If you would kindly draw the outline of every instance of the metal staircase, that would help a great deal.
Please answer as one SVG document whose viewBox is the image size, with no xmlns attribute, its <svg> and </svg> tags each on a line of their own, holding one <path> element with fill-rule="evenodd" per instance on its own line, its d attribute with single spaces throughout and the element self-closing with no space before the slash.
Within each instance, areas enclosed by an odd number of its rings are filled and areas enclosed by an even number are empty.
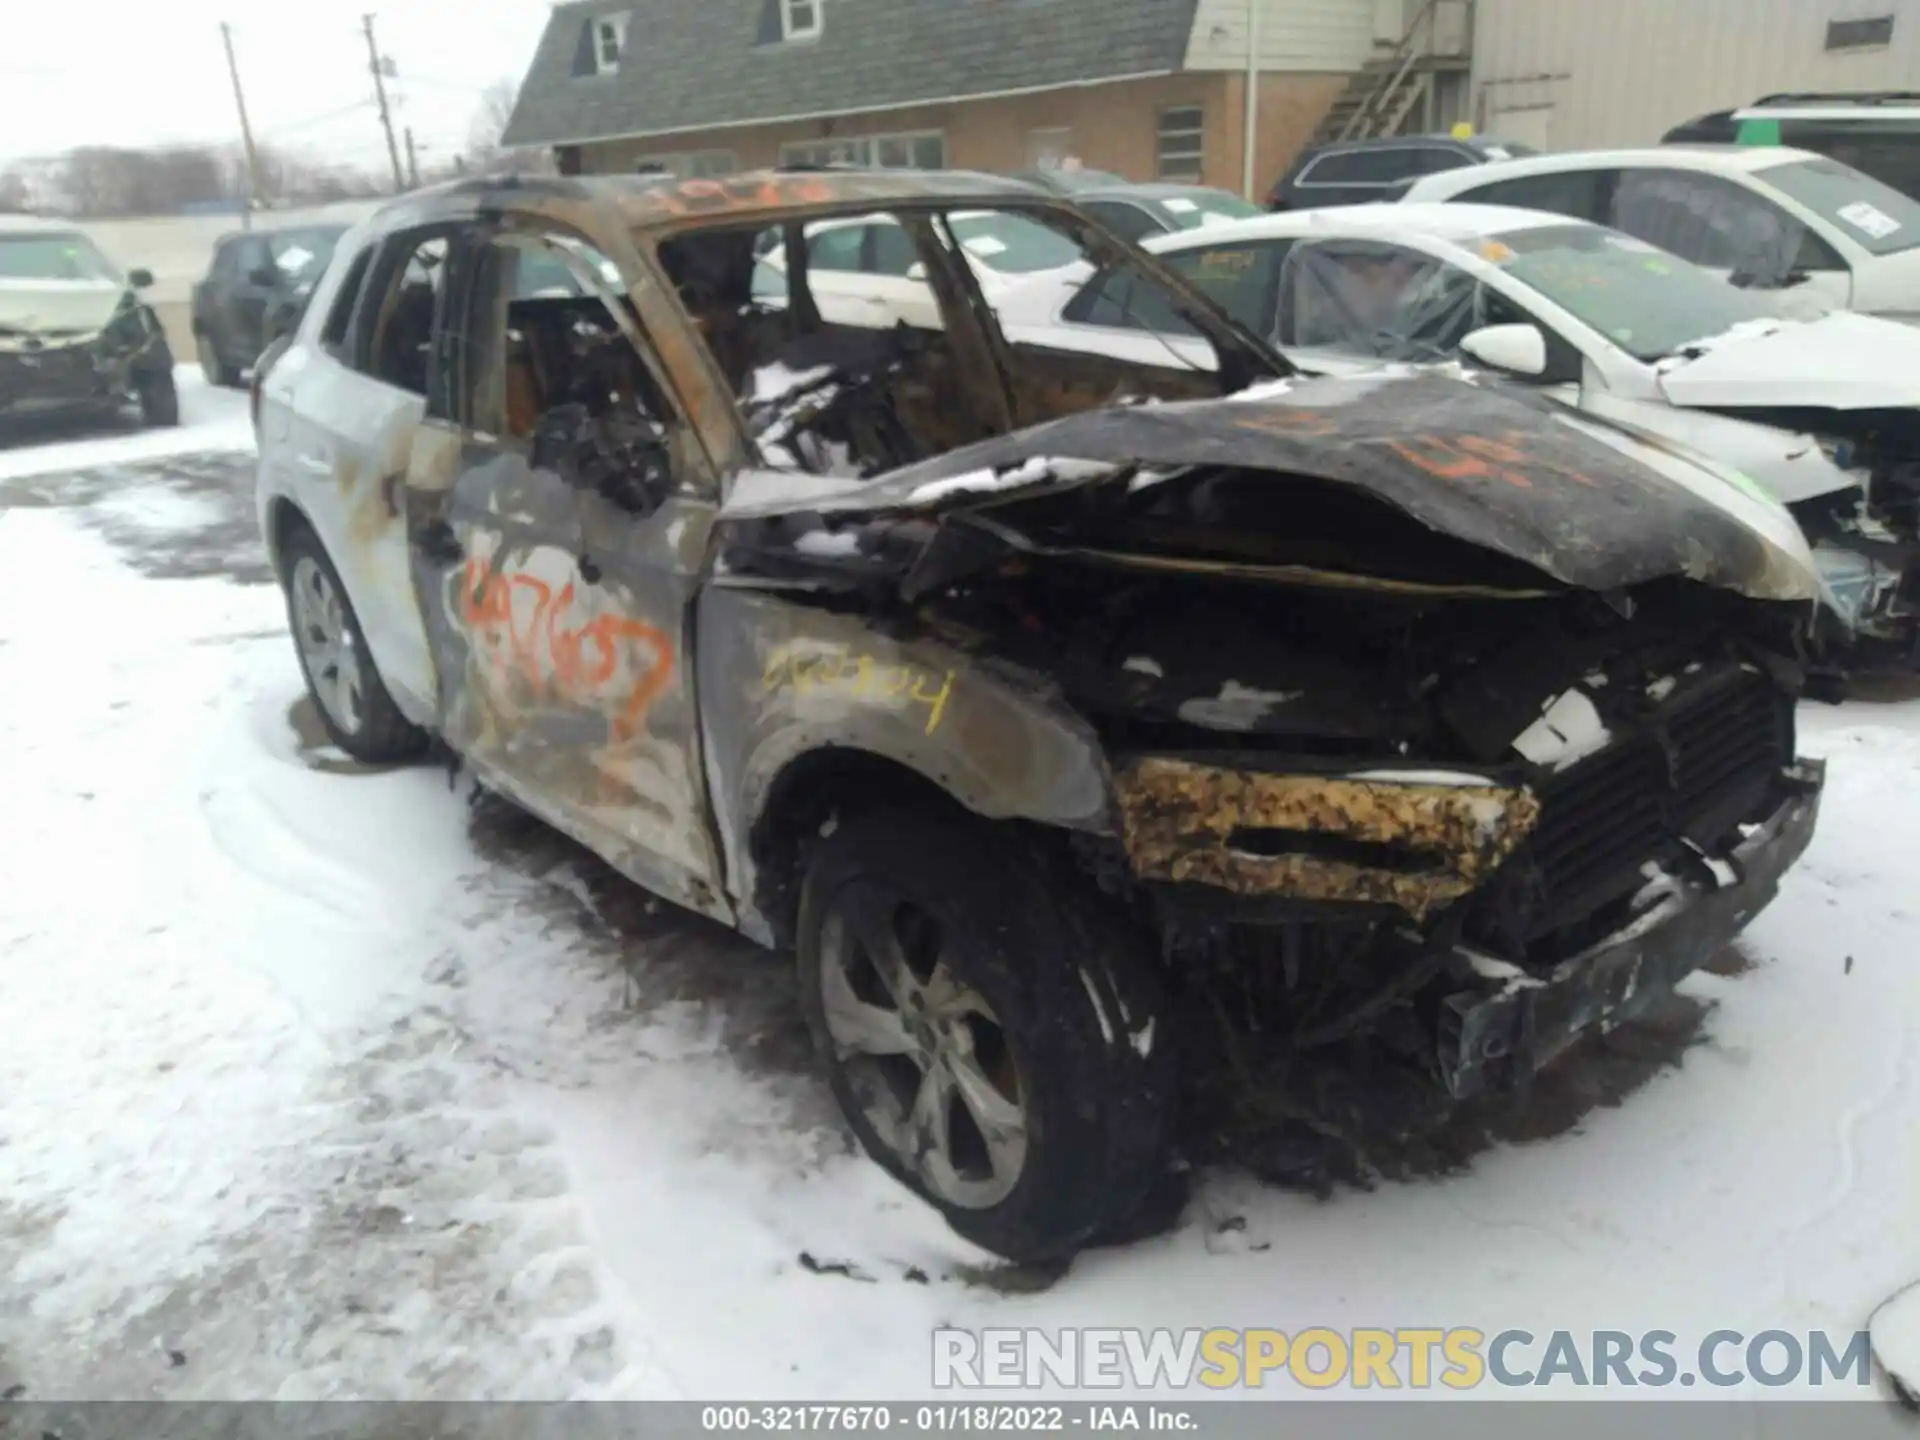
<svg viewBox="0 0 1920 1440">
<path fill-rule="evenodd" d="M 1471 65 L 1471 0 L 1424 0 L 1396 44 L 1383 44 L 1352 78 L 1317 129 L 1313 141 L 1318 144 L 1406 134 L 1410 124 L 1428 120 L 1427 101 L 1436 95 L 1443 78 L 1464 75 Z M 1443 28 L 1442 19 L 1457 19 L 1460 23 Z"/>
</svg>

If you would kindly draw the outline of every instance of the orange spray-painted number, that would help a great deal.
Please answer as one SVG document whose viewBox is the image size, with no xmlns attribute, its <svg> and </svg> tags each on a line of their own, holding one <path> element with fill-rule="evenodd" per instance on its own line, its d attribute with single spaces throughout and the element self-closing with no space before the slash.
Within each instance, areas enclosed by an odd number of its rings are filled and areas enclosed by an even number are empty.
<svg viewBox="0 0 1920 1440">
<path fill-rule="evenodd" d="M 498 683 L 517 677 L 536 698 L 609 711 L 610 737 L 617 742 L 639 735 L 651 705 L 672 681 L 675 649 L 668 636 L 652 625 L 617 613 L 580 618 L 574 616 L 575 588 L 570 582 L 555 596 L 548 584 L 530 575 L 495 571 L 479 560 L 469 560 L 461 577 L 458 613 L 471 635 L 474 651 L 486 658 Z"/>
</svg>

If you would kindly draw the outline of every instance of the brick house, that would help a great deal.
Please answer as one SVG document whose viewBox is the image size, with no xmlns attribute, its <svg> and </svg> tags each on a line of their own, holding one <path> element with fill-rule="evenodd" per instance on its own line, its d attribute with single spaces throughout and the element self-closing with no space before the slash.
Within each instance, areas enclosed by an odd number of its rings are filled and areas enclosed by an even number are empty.
<svg viewBox="0 0 1920 1440">
<path fill-rule="evenodd" d="M 1011 171 L 1071 162 L 1141 180 L 1194 181 L 1236 190 L 1242 188 L 1250 26 L 1258 20 L 1259 76 L 1254 181 L 1262 192 L 1330 114 L 1350 111 L 1413 44 L 1451 50 L 1464 71 L 1467 34 L 1433 22 L 1436 7 L 1466 9 L 1465 0 L 575 0 L 555 6 L 505 133 L 507 145 L 551 147 L 564 174 L 622 171 L 655 164 L 684 175 L 710 175 L 777 164 L 824 162 Z"/>
</svg>

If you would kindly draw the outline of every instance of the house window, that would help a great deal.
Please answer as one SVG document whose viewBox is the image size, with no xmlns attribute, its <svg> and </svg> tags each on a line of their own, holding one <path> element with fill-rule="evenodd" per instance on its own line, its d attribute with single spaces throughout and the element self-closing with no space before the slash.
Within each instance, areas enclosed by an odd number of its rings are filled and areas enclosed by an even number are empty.
<svg viewBox="0 0 1920 1440">
<path fill-rule="evenodd" d="M 1183 106 L 1160 111 L 1157 138 L 1157 178 L 1163 181 L 1199 182 L 1203 177 L 1204 114 L 1201 106 Z"/>
<path fill-rule="evenodd" d="M 822 28 L 820 9 L 822 0 L 782 0 L 782 37 L 788 41 L 814 38 L 820 35 Z"/>
<path fill-rule="evenodd" d="M 597 17 L 592 23 L 594 66 L 596 73 L 604 75 L 617 72 L 623 50 L 628 17 L 624 14 Z"/>
<path fill-rule="evenodd" d="M 1829 51 L 1882 47 L 1891 45 L 1895 17 L 1891 14 L 1869 18 L 1830 21 L 1827 27 L 1825 49 Z"/>
<path fill-rule="evenodd" d="M 732 174 L 740 169 L 738 154 L 727 150 L 692 151 L 649 154 L 638 158 L 635 168 L 643 172 L 667 173 L 680 178 L 708 178 Z"/>
<path fill-rule="evenodd" d="M 787 144 L 780 150 L 780 163 L 790 166 L 848 165 L 871 168 L 899 168 L 940 169 L 946 165 L 944 138 L 940 132 L 911 132 L 899 134 L 858 137 Z"/>
</svg>

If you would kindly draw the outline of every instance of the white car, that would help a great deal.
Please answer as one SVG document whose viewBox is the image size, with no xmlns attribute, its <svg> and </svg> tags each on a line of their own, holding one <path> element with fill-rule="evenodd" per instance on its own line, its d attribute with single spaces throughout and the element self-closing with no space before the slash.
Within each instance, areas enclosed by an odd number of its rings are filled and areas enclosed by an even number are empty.
<svg viewBox="0 0 1920 1440">
<path fill-rule="evenodd" d="M 1911 651 L 1920 614 L 1920 333 L 1908 326 L 1840 311 L 1809 320 L 1783 316 L 1776 292 L 1742 292 L 1634 237 L 1558 216 L 1489 206 L 1390 204 L 1278 214 L 1194 234 L 1154 237 L 1143 243 L 1308 373 L 1348 374 L 1390 363 L 1468 363 L 1538 386 L 1569 407 L 1715 457 L 1762 484 L 1795 511 L 1816 547 L 1839 609 L 1866 635 Z M 1124 282 L 1082 265 L 1069 277 L 1050 277 L 1000 300 L 1008 333 L 1047 334 L 1057 347 L 1140 359 L 1174 350 L 1199 365 L 1202 351 L 1188 327 L 1160 303 L 1145 313 Z"/>
<path fill-rule="evenodd" d="M 1779 292 L 1781 309 L 1810 315 L 1834 307 L 1920 321 L 1920 202 L 1842 162 L 1807 151 L 1779 147 L 1663 146 L 1650 149 L 1549 154 L 1424 177 L 1404 192 L 1402 203 L 1465 202 L 1540 210 L 1601 224 L 1643 239 L 1745 287 Z"/>
<path fill-rule="evenodd" d="M 941 328 L 939 303 L 928 284 L 913 240 L 892 215 L 879 214 L 807 225 L 807 276 L 823 318 L 833 324 L 885 329 L 899 323 L 927 331 Z M 1074 265 L 1083 252 L 1060 233 L 1008 211 L 956 212 L 946 220 L 990 304 L 998 295 L 1039 275 Z M 753 298 L 760 306 L 784 305 L 788 292 L 786 246 L 776 241 L 760 258 L 753 277 Z"/>
</svg>

